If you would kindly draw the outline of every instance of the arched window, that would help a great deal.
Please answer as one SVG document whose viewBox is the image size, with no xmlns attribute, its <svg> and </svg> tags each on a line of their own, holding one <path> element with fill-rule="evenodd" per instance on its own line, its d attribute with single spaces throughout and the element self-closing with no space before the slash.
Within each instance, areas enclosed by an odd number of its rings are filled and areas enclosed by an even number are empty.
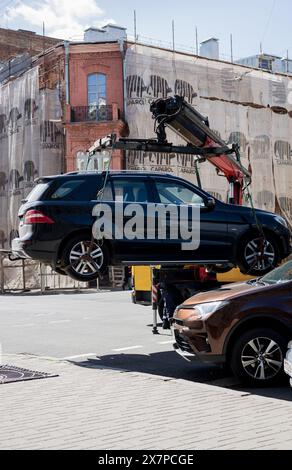
<svg viewBox="0 0 292 470">
<path fill-rule="evenodd" d="M 88 75 L 87 81 L 88 79 L 88 107 L 94 107 L 92 106 L 99 107 L 107 105 L 106 90 L 106 75 L 98 73 Z"/>
</svg>

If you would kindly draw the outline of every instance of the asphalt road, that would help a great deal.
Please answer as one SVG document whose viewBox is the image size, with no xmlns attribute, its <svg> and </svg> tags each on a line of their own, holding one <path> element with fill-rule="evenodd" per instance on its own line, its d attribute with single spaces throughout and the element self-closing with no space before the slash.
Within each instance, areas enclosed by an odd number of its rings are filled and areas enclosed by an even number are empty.
<svg viewBox="0 0 292 470">
<path fill-rule="evenodd" d="M 156 374 L 171 377 L 206 381 L 220 378 L 226 375 L 220 368 L 198 364 L 189 364 L 173 351 L 173 338 L 170 331 L 164 331 L 160 328 L 160 335 L 152 335 L 152 308 L 132 304 L 129 292 L 100 292 L 102 293 L 45 295 L 45 296 L 26 295 L 0 296 L 0 338 L 3 354 L 32 354 L 43 357 L 49 357 L 85 363 L 89 360 L 98 360 L 100 364 L 108 367 Z"/>
<path fill-rule="evenodd" d="M 240 387 L 238 383 L 227 370 L 219 367 L 197 363 L 188 363 L 173 351 L 173 338 L 170 332 L 161 330 L 158 336 L 152 334 L 152 308 L 132 304 L 129 292 L 101 292 L 97 293 L 43 295 L 8 295 L 0 296 L 0 340 L 3 354 L 27 354 L 76 362 L 81 366 L 89 367 L 100 366 L 119 370 L 134 371 L 162 376 L 167 380 L 172 378 L 208 383 L 225 387 Z M 255 393 L 291 400 L 291 391 L 288 386 L 277 389 L 259 390 Z"/>
</svg>

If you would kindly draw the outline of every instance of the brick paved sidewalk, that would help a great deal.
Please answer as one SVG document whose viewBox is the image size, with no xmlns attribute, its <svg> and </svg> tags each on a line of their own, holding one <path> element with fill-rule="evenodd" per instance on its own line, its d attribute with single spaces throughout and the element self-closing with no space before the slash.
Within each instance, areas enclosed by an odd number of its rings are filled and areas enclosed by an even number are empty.
<svg viewBox="0 0 292 470">
<path fill-rule="evenodd" d="M 171 380 L 161 377 L 138 373 L 97 368 L 86 368 L 79 365 L 46 359 L 20 355 L 4 357 L 3 362 L 30 369 L 59 374 L 56 378 L 0 385 L 1 428 L 0 433 L 0 449 L 140 449 L 144 450 L 195 449 L 292 449 L 292 401 L 262 396 L 215 386 L 182 380 Z"/>
</svg>

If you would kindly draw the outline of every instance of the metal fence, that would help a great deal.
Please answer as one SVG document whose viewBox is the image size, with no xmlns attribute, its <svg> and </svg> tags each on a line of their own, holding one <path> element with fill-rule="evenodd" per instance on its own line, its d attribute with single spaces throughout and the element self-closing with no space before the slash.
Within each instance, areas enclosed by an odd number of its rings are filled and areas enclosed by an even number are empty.
<svg viewBox="0 0 292 470">
<path fill-rule="evenodd" d="M 31 291 L 42 294 L 57 291 L 68 291 L 72 290 L 77 291 L 83 291 L 89 289 L 89 285 L 86 283 L 81 283 L 70 278 L 70 277 L 61 275 L 53 271 L 51 267 L 32 260 L 20 259 L 12 262 L 9 258 L 10 252 L 7 250 L 0 250 L 0 294 L 16 292 L 23 293 Z M 99 290 L 98 282 L 96 289 Z"/>
<path fill-rule="evenodd" d="M 111 105 L 105 105 L 103 106 L 79 106 L 71 108 L 71 122 L 94 122 L 113 121 L 113 110 Z"/>
</svg>

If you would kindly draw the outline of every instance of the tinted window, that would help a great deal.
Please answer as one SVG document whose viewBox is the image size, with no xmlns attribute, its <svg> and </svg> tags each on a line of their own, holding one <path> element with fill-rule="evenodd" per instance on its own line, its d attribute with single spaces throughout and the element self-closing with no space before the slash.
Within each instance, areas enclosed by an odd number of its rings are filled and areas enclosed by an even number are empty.
<svg viewBox="0 0 292 470">
<path fill-rule="evenodd" d="M 160 201 L 163 204 L 188 204 L 204 206 L 203 198 L 193 191 L 187 187 L 182 184 L 174 182 L 168 182 L 156 182 L 156 186 Z"/>
<path fill-rule="evenodd" d="M 31 202 L 37 201 L 40 200 L 45 191 L 48 189 L 49 185 L 48 183 L 38 183 L 40 184 L 36 184 L 36 185 L 29 194 L 26 199 L 26 201 Z"/>
<path fill-rule="evenodd" d="M 69 201 L 87 201 L 91 200 L 96 199 L 98 193 L 100 189 L 101 184 L 97 178 L 79 178 L 81 179 L 62 180 L 57 188 L 55 187 L 49 198 L 50 200 L 54 200 L 56 201 L 60 200 Z"/>
<path fill-rule="evenodd" d="M 114 200 L 112 188 L 111 182 L 109 181 L 108 181 L 105 186 L 102 192 L 102 189 L 99 194 L 97 196 L 97 200 L 102 201 L 106 201 L 110 202 Z"/>
<path fill-rule="evenodd" d="M 126 180 L 114 180 L 114 185 L 115 201 L 122 201 L 130 203 L 143 203 L 148 202 L 148 195 L 146 183 L 142 181 L 136 181 Z"/>
</svg>

